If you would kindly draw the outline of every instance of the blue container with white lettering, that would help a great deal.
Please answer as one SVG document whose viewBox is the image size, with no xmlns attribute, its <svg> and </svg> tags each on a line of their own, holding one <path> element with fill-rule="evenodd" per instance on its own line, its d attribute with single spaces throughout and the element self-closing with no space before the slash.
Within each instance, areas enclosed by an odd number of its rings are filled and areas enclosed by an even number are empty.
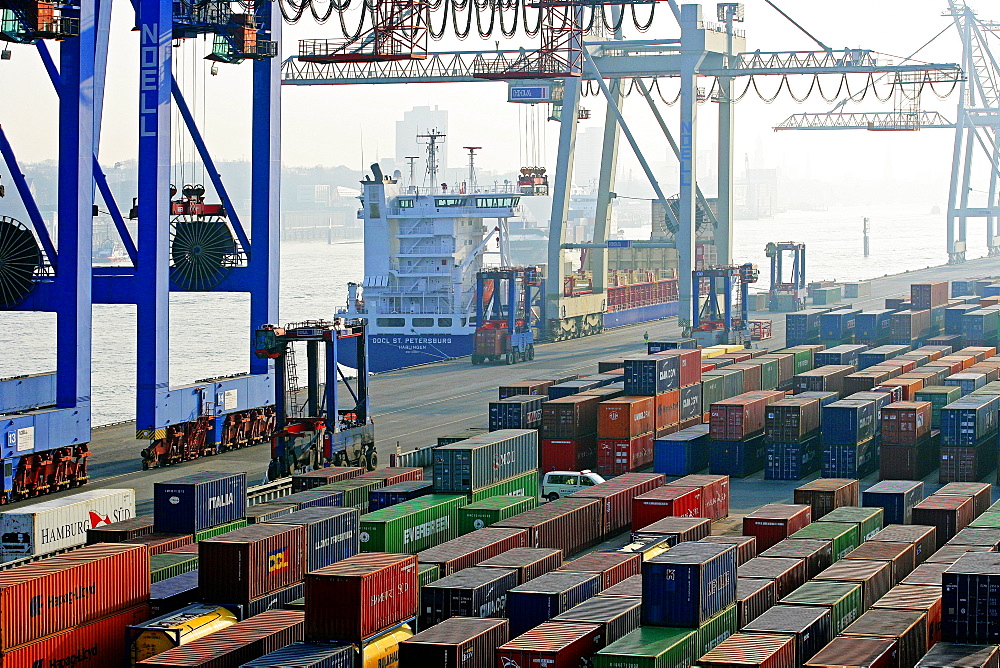
<svg viewBox="0 0 1000 668">
<path fill-rule="evenodd" d="M 736 545 L 716 543 L 684 542 L 642 564 L 642 625 L 697 628 L 736 601 L 737 567 Z"/>
<path fill-rule="evenodd" d="M 369 504 L 368 511 L 373 512 L 396 504 L 401 503 L 432 493 L 433 489 L 433 482 L 429 480 L 420 480 L 418 481 L 405 481 L 374 490 L 369 491 Z"/>
<path fill-rule="evenodd" d="M 822 408 L 822 439 L 824 444 L 854 444 L 861 443 L 875 436 L 876 432 L 876 405 L 874 401 L 861 399 L 843 399 L 832 403 Z"/>
<path fill-rule="evenodd" d="M 213 527 L 243 519 L 246 511 L 246 473 L 200 472 L 165 482 L 154 484 L 154 528 L 155 532 L 190 534 Z"/>
<path fill-rule="evenodd" d="M 515 637 L 562 613 L 599 593 L 602 586 L 602 578 L 600 574 L 592 573 L 561 571 L 552 571 L 509 590 L 507 596 L 507 616 L 510 621 L 510 636 Z"/>
<path fill-rule="evenodd" d="M 275 518 L 270 523 L 297 524 L 305 526 L 305 535 L 308 570 L 313 571 L 358 554 L 360 548 L 359 529 L 360 510 L 356 508 L 322 507 L 312 507 Z"/>
</svg>

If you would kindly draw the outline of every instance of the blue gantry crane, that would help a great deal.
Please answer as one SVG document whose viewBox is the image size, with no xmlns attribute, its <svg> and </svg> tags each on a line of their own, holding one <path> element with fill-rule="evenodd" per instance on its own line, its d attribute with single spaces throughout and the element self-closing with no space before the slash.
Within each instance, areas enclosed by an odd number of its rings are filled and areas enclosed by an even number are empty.
<svg viewBox="0 0 1000 668">
<path fill-rule="evenodd" d="M 794 242 L 769 242 L 765 248 L 765 254 L 770 260 L 770 281 L 768 295 L 768 309 L 773 312 L 794 312 L 804 308 L 806 283 L 806 247 L 804 243 Z"/>
<path fill-rule="evenodd" d="M 757 282 L 759 275 L 758 268 L 751 262 L 739 266 L 731 265 L 718 266 L 697 270 L 692 273 L 692 281 L 697 295 L 704 294 L 705 300 L 695 299 L 692 311 L 691 335 L 702 347 L 720 344 L 735 344 L 748 346 L 751 340 L 748 298 L 749 285 Z"/>
<path fill-rule="evenodd" d="M 510 364 L 534 359 L 534 329 L 541 318 L 544 284 L 541 271 L 535 266 L 523 267 L 504 267 L 481 270 L 477 274 L 476 299 L 477 326 L 474 338 L 474 350 L 471 359 L 473 365 L 501 361 Z"/>
<path fill-rule="evenodd" d="M 19 166 L 11 140 L 0 129 L 0 152 L 28 220 L 0 219 L 0 310 L 55 312 L 57 321 L 56 372 L 0 382 L 0 426 L 4 477 L 0 502 L 86 482 L 90 435 L 91 304 L 133 304 L 137 315 L 136 438 L 150 442 L 143 452 L 143 466 L 157 466 L 269 439 L 275 425 L 273 362 L 250 355 L 254 324 L 277 321 L 278 290 L 279 68 L 280 17 L 265 0 L 232 3 L 217 1 L 133 0 L 139 45 L 138 193 L 126 216 L 112 195 L 98 161 L 112 4 L 107 0 L 77 0 L 57 3 L 26 0 L 0 0 L 0 40 L 34 46 L 58 95 L 59 117 L 57 232 L 53 240 Z M 173 73 L 173 41 L 212 35 L 209 60 L 222 63 L 252 62 L 253 81 L 246 104 L 252 109 L 252 130 L 249 138 L 251 197 L 248 228 L 241 220 Z M 170 388 L 169 380 L 169 292 L 239 292 L 250 294 L 247 352 L 250 373 Z M 171 119 L 176 113 L 207 172 L 214 196 L 199 184 L 171 184 Z M 130 261 L 126 266 L 92 267 L 92 220 L 98 193 L 109 211 Z M 45 41 L 60 40 L 58 62 L 49 53 Z M 137 237 L 132 239 L 125 217 L 136 219 Z"/>
</svg>

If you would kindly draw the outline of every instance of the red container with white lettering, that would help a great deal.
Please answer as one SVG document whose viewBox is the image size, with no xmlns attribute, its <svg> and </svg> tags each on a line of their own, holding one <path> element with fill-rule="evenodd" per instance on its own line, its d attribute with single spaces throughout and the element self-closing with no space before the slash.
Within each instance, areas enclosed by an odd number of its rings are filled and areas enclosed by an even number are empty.
<svg viewBox="0 0 1000 668">
<path fill-rule="evenodd" d="M 767 504 L 744 517 L 743 522 L 743 535 L 756 536 L 758 549 L 761 553 L 794 533 L 812 522 L 811 506 L 802 504 Z"/>
<path fill-rule="evenodd" d="M 363 553 L 307 574 L 304 587 L 306 640 L 340 640 L 357 642 L 374 635 L 385 629 L 415 616 L 417 609 L 417 557 L 408 555 L 375 553 Z"/>
<path fill-rule="evenodd" d="M 598 413 L 598 434 L 600 438 L 606 438 L 627 439 L 654 431 L 655 405 L 654 397 L 644 396 L 623 396 L 600 402 Z"/>
<path fill-rule="evenodd" d="M 598 439 L 597 458 L 597 472 L 604 477 L 610 477 L 633 471 L 651 464 L 653 460 L 654 444 L 654 434 L 650 432 L 636 437 L 616 439 Z"/>
<path fill-rule="evenodd" d="M 595 469 L 597 465 L 597 438 L 596 433 L 588 436 L 572 439 L 543 439 L 541 443 L 540 466 L 542 472 L 553 471 L 578 471 L 586 469 Z"/>
<path fill-rule="evenodd" d="M 589 658 L 603 647 L 604 642 L 602 625 L 565 622 L 545 622 L 499 647 L 496 651 L 496 667 L 513 667 L 575 668 L 589 664 Z"/>
<path fill-rule="evenodd" d="M 634 531 L 665 517 L 701 517 L 702 505 L 702 488 L 663 486 L 634 498 L 632 504 L 632 530 Z"/>
<path fill-rule="evenodd" d="M 660 355 L 673 355 L 679 357 L 680 372 L 679 377 L 681 387 L 701 382 L 702 362 L 701 349 L 693 348 L 689 349 L 675 349 L 663 351 L 655 354 Z"/>
<path fill-rule="evenodd" d="M 146 547 L 107 543 L 93 545 L 0 572 L 0 649 L 4 652 L 12 648 L 58 632 L 103 618 L 148 602 L 150 589 L 148 553 Z"/>
<path fill-rule="evenodd" d="M 198 542 L 199 566 L 199 596 L 201 601 L 208 603 L 246 604 L 252 600 L 301 582 L 305 569 L 306 526 L 302 525 L 260 523 Z"/>
<path fill-rule="evenodd" d="M 671 482 L 669 487 L 696 487 L 702 489 L 702 498 L 703 508 L 700 516 L 715 520 L 726 518 L 729 514 L 730 484 L 729 475 L 688 475 Z"/>
<path fill-rule="evenodd" d="M 652 473 L 628 473 L 588 488 L 584 488 L 571 494 L 572 498 L 591 498 L 601 502 L 602 531 L 605 537 L 627 527 L 632 523 L 633 499 L 661 486 L 665 479 L 664 474 Z"/>
</svg>

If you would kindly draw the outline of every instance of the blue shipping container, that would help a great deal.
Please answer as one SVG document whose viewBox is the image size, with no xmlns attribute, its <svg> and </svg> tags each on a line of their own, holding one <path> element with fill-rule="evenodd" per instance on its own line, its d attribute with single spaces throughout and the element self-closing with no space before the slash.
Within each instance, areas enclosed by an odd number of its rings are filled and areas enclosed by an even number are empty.
<svg viewBox="0 0 1000 668">
<path fill-rule="evenodd" d="M 861 479 L 875 471 L 878 466 L 878 456 L 876 444 L 876 439 L 872 438 L 859 444 L 823 444 L 821 475 L 826 478 L 844 478 Z"/>
<path fill-rule="evenodd" d="M 843 339 L 848 337 L 854 335 L 856 324 L 856 316 L 861 313 L 860 309 L 853 309 L 849 310 L 839 310 L 825 313 L 820 316 L 820 332 L 821 338 L 828 339 Z"/>
<path fill-rule="evenodd" d="M 696 628 L 727 607 L 735 603 L 736 595 L 737 557 L 735 545 L 715 543 L 686 542 L 677 545 L 667 552 L 652 558 L 642 564 L 642 625 Z"/>
<path fill-rule="evenodd" d="M 316 507 L 299 511 L 273 519 L 270 523 L 296 524 L 305 526 L 307 564 L 310 572 L 358 554 L 360 549 L 359 528 L 360 509 L 354 508 L 332 508 Z"/>
<path fill-rule="evenodd" d="M 958 335 L 962 334 L 962 319 L 965 314 L 980 308 L 977 304 L 958 304 L 960 305 L 950 306 L 945 309 L 944 324 L 945 334 L 953 334 Z"/>
<path fill-rule="evenodd" d="M 369 503 L 368 512 L 372 512 L 431 493 L 433 489 L 433 480 L 421 480 L 419 481 L 405 481 L 374 490 L 369 491 Z"/>
<path fill-rule="evenodd" d="M 875 402 L 875 431 L 876 435 L 881 435 L 881 410 L 887 405 L 893 402 L 893 397 L 890 393 L 879 391 L 880 392 L 870 391 L 868 392 L 858 392 L 847 396 L 845 399 L 854 400 L 870 400 Z"/>
<path fill-rule="evenodd" d="M 574 380 L 550 386 L 548 390 L 548 399 L 554 399 L 569 396 L 598 387 L 597 381 L 586 381 Z"/>
<path fill-rule="evenodd" d="M 907 352 L 909 349 L 905 346 L 883 345 L 873 349 L 860 353 L 858 359 L 858 369 L 864 369 L 875 365 Z M 887 317 L 886 322 L 890 322 Z M 891 313 L 889 310 L 885 313 Z"/>
<path fill-rule="evenodd" d="M 945 386 L 955 386 L 960 388 L 963 396 L 967 395 L 984 386 L 988 380 L 986 374 L 971 372 L 973 373 L 966 373 L 954 374 L 945 378 L 942 383 Z"/>
<path fill-rule="evenodd" d="M 647 343 L 647 353 L 651 355 L 666 350 L 670 350 L 684 348 L 690 349 L 699 347 L 696 339 L 692 338 L 677 338 L 673 339 L 667 339 L 659 341 L 651 341 Z"/>
<path fill-rule="evenodd" d="M 1000 395 L 968 395 L 943 407 L 940 412 L 941 432 L 941 446 L 972 446 L 997 432 L 997 415 L 1000 404 Z"/>
<path fill-rule="evenodd" d="M 883 309 L 879 310 L 873 310 L 863 311 L 856 316 L 855 321 L 855 338 L 870 341 L 878 341 L 888 339 L 891 333 L 891 314 L 895 312 L 890 309 Z M 859 365 L 859 369 L 864 367 Z"/>
<path fill-rule="evenodd" d="M 544 397 L 537 395 L 517 395 L 489 403 L 489 431 L 494 431 L 502 429 L 540 429 L 542 417 L 542 404 Z"/>
<path fill-rule="evenodd" d="M 728 475 L 732 477 L 746 477 L 764 468 L 765 435 L 761 434 L 750 439 L 742 441 L 710 441 L 710 474 L 715 475 Z"/>
<path fill-rule="evenodd" d="M 822 416 L 821 431 L 824 444 L 853 444 L 860 443 L 874 437 L 875 431 L 876 403 L 872 400 L 844 399 L 833 403 L 822 408 Z"/>
<path fill-rule="evenodd" d="M 862 492 L 862 507 L 881 507 L 884 511 L 884 524 L 912 524 L 912 508 L 924 498 L 924 485 L 922 481 L 893 480 L 884 480 Z"/>
<path fill-rule="evenodd" d="M 655 396 L 679 388 L 680 365 L 680 357 L 673 355 L 627 358 L 624 363 L 625 375 L 625 394 L 633 396 Z"/>
<path fill-rule="evenodd" d="M 820 469 L 821 465 L 821 442 L 818 434 L 800 443 L 767 443 L 765 451 L 764 478 L 770 480 L 798 480 Z"/>
<path fill-rule="evenodd" d="M 654 472 L 670 476 L 682 476 L 695 473 L 707 467 L 709 462 L 709 424 L 700 424 L 676 432 L 655 440 L 653 468 Z"/>
<path fill-rule="evenodd" d="M 155 617 L 169 613 L 198 601 L 198 569 L 152 583 L 150 587 L 150 607 L 151 616 Z"/>
<path fill-rule="evenodd" d="M 507 615 L 510 622 L 510 636 L 515 637 L 596 595 L 601 591 L 602 584 L 601 575 L 593 573 L 559 572 L 550 572 L 507 591 Z"/>
<path fill-rule="evenodd" d="M 313 507 L 338 507 L 343 506 L 344 492 L 340 490 L 324 490 L 320 491 L 310 490 L 306 490 L 272 500 L 277 505 L 295 505 L 298 510 Z"/>
<path fill-rule="evenodd" d="M 835 401 L 839 400 L 839 393 L 835 392 L 819 391 L 810 391 L 808 392 L 802 392 L 795 395 L 795 398 L 814 398 L 819 399 L 821 406 L 825 406 Z"/>
<path fill-rule="evenodd" d="M 154 528 L 155 532 L 191 534 L 209 528 L 243 519 L 246 511 L 246 473 L 200 472 L 165 482 L 154 484 Z"/>
<path fill-rule="evenodd" d="M 814 368 L 829 365 L 857 365 L 859 354 L 869 348 L 865 345 L 855 345 L 845 344 L 819 351 L 814 354 Z"/>
<path fill-rule="evenodd" d="M 272 668 L 276 667 L 299 668 L 355 668 L 357 651 L 352 643 L 308 643 L 296 642 L 243 664 L 240 668 Z"/>
</svg>

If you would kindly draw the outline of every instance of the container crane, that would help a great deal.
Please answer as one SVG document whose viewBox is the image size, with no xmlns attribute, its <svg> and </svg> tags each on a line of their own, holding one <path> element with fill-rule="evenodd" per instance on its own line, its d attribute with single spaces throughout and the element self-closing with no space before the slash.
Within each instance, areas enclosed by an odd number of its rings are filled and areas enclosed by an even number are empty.
<svg viewBox="0 0 1000 668">
<path fill-rule="evenodd" d="M 749 346 L 751 339 L 748 298 L 749 285 L 756 283 L 760 274 L 755 264 L 749 263 L 738 266 L 732 265 L 713 267 L 694 271 L 692 275 L 693 283 L 700 294 L 706 294 L 704 301 L 696 300 L 692 313 L 691 335 L 702 347 L 720 344 L 732 344 Z"/>
<path fill-rule="evenodd" d="M 773 312 L 792 312 L 804 309 L 806 283 L 805 270 L 806 248 L 804 243 L 788 242 L 769 242 L 765 248 L 765 254 L 770 260 L 770 283 L 768 295 L 768 309 Z M 786 267 L 786 260 L 790 260 L 791 267 Z"/>
<path fill-rule="evenodd" d="M 473 365 L 501 361 L 511 364 L 534 359 L 534 327 L 539 319 L 544 281 L 539 267 L 506 267 L 484 270 L 477 273 L 476 299 L 477 303 L 477 326 L 474 336 L 474 350 L 471 359 Z"/>
</svg>

